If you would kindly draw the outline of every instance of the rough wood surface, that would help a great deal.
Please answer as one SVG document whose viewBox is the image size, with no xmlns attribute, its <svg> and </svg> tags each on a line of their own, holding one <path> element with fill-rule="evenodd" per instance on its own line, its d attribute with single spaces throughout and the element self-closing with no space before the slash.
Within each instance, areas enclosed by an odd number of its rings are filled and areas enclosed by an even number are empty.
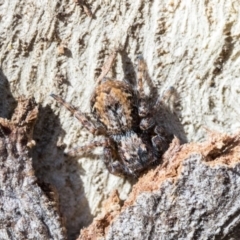
<svg viewBox="0 0 240 240">
<path fill-rule="evenodd" d="M 40 187 L 32 166 L 32 160 L 30 152 L 35 143 L 32 139 L 33 128 L 38 114 L 38 109 L 34 99 L 25 99 L 21 97 L 18 102 L 18 105 L 11 119 L 0 118 L 0 207 L 0 239 L 66 239 L 66 232 L 60 215 L 58 203 L 58 196 L 56 190 L 45 184 Z"/>
<path fill-rule="evenodd" d="M 156 169 L 144 175 L 134 187 L 132 192 L 122 207 L 116 198 L 110 198 L 105 207 L 105 211 L 102 216 L 97 217 L 91 226 L 86 229 L 82 230 L 79 240 L 92 240 L 101 239 L 112 240 L 147 239 L 151 240 L 166 239 L 229 239 L 236 240 L 240 238 L 240 208 L 239 204 L 240 198 L 240 188 L 239 184 L 240 180 L 240 139 L 239 133 L 234 136 L 215 134 L 211 136 L 209 141 L 200 144 L 194 143 L 180 146 L 176 139 L 164 157 L 165 162 L 164 166 L 160 166 Z"/>
<path fill-rule="evenodd" d="M 97 0 L 79 1 L 75 0 L 49 1 L 16 0 L 6 1 L 1 0 L 0 8 L 0 117 L 9 117 L 15 106 L 15 99 L 22 94 L 28 97 L 34 96 L 39 106 L 39 115 L 33 135 L 37 145 L 33 148 L 33 164 L 38 178 L 56 187 L 59 194 L 61 212 L 65 218 L 69 239 L 77 237 L 81 228 L 88 225 L 101 210 L 103 200 L 107 199 L 113 190 L 118 189 L 120 199 L 126 199 L 133 185 L 125 179 L 113 176 L 108 173 L 102 161 L 102 152 L 97 150 L 92 154 L 87 154 L 76 159 L 66 157 L 63 153 L 66 146 L 82 145 L 92 139 L 91 135 L 82 129 L 79 123 L 49 97 L 50 93 L 60 94 L 63 98 L 77 106 L 84 112 L 90 112 L 90 97 L 101 70 L 102 64 L 115 47 L 120 43 L 123 47 L 122 53 L 117 56 L 111 75 L 119 80 L 134 77 L 135 58 L 141 53 L 146 60 L 150 76 L 160 92 L 172 85 L 177 89 L 181 100 L 182 116 L 181 120 L 189 141 L 194 141 L 205 138 L 203 127 L 229 133 L 240 127 L 239 117 L 240 113 L 240 78 L 240 50 L 239 33 L 240 2 L 233 0 L 185 1 L 175 0 L 163 1 L 155 0 L 149 1 L 141 0 L 131 1 L 123 0 L 119 1 Z"/>
</svg>

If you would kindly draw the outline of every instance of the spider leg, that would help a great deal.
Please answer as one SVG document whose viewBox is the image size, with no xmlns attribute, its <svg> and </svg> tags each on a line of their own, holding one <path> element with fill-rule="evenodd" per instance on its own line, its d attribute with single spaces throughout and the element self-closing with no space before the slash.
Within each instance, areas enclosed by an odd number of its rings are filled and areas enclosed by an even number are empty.
<svg viewBox="0 0 240 240">
<path fill-rule="evenodd" d="M 157 135 L 156 134 L 153 138 L 152 136 L 152 144 L 156 151 L 157 150 L 159 152 L 165 152 L 168 148 L 171 141 L 173 137 L 172 134 L 170 134 L 166 131 L 164 127 L 158 126 L 157 125 L 154 129 L 154 131 Z"/>
<path fill-rule="evenodd" d="M 85 114 L 78 110 L 72 105 L 68 103 L 60 97 L 54 94 L 49 95 L 52 97 L 58 102 L 62 105 L 66 107 L 73 115 L 73 116 L 77 118 L 84 127 L 93 134 L 94 134 L 99 130 L 85 115 Z"/>
<path fill-rule="evenodd" d="M 144 117 L 146 118 L 142 118 L 140 122 L 139 126 L 141 130 L 145 131 L 151 128 L 155 125 L 155 119 L 152 117 Z"/>
<path fill-rule="evenodd" d="M 90 151 L 91 150 L 97 147 L 105 147 L 109 145 L 109 142 L 106 138 L 105 140 L 93 141 L 86 145 L 77 147 L 75 148 L 70 149 L 65 151 L 64 154 L 68 155 L 73 157 L 78 155 L 79 154 Z"/>
<path fill-rule="evenodd" d="M 166 151 L 168 148 L 169 144 L 165 138 L 165 137 L 159 135 L 155 135 L 157 136 L 152 137 L 152 145 L 154 149 L 158 152 L 162 152 L 161 153 Z"/>
<path fill-rule="evenodd" d="M 129 172 L 123 164 L 116 160 L 115 161 L 114 153 L 114 149 L 111 149 L 113 148 L 109 146 L 104 148 L 104 162 L 109 172 L 115 175 L 118 175 L 129 174 Z"/>
<path fill-rule="evenodd" d="M 145 93 L 143 87 L 143 81 L 145 77 L 147 68 L 146 64 L 142 56 L 138 56 L 137 69 L 137 74 L 136 72 L 137 78 L 137 89 L 139 101 L 138 102 L 138 114 L 141 118 L 146 117 L 149 113 L 149 101 L 148 97 Z"/>
<path fill-rule="evenodd" d="M 146 68 L 146 64 L 142 56 L 143 55 L 139 55 L 137 59 L 138 63 L 137 61 L 137 88 L 139 95 L 140 98 L 144 98 L 146 97 L 143 89 L 143 79 L 145 74 Z"/>
<path fill-rule="evenodd" d="M 99 77 L 97 78 L 96 83 L 99 84 L 105 77 L 110 70 L 114 62 L 118 52 L 120 50 L 119 48 L 115 48 L 111 55 L 108 58 L 105 62 L 102 67 L 102 71 Z"/>
<path fill-rule="evenodd" d="M 158 105 L 164 105 L 169 106 L 171 110 L 173 110 L 175 106 L 176 98 L 177 100 L 177 94 L 176 89 L 172 86 L 170 87 L 166 90 L 163 93 L 158 99 L 155 104 L 154 109 L 156 109 L 160 106 Z"/>
</svg>

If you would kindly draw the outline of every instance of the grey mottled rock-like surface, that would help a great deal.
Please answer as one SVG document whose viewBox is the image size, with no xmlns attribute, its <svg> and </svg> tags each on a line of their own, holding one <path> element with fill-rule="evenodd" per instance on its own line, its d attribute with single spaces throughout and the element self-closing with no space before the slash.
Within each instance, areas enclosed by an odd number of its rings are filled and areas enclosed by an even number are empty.
<svg viewBox="0 0 240 240">
<path fill-rule="evenodd" d="M 66 239 L 66 232 L 59 209 L 58 196 L 56 190 L 49 185 L 41 183 L 37 179 L 32 165 L 31 150 L 34 144 L 32 137 L 33 128 L 37 117 L 38 109 L 34 99 L 25 99 L 21 97 L 16 108 L 11 120 L 0 118 L 0 207 L 0 239 L 17 239 L 21 240 L 30 239 Z"/>
<path fill-rule="evenodd" d="M 165 239 L 231 239 L 239 239 L 240 235 L 238 229 L 240 225 L 240 163 L 231 168 L 227 166 L 220 166 L 210 167 L 204 163 L 201 155 L 191 155 L 188 159 L 183 162 L 181 174 L 176 183 L 170 180 L 163 183 L 159 190 L 152 193 L 143 193 L 138 196 L 134 204 L 122 212 L 117 219 L 113 222 L 105 239 L 111 240 L 148 239 L 154 240 Z"/>
<path fill-rule="evenodd" d="M 149 171 L 138 180 L 128 198 L 122 206 L 115 193 L 103 207 L 103 214 L 95 218 L 92 224 L 87 228 L 82 230 L 78 240 L 92 240 L 143 239 L 155 240 L 160 239 L 229 239 L 236 240 L 240 238 L 240 234 L 239 230 L 240 224 L 240 189 L 239 185 L 240 181 L 240 142 L 239 133 L 231 136 L 223 134 L 211 133 L 207 141 L 200 143 L 188 143 L 183 145 L 175 138 L 170 147 L 163 157 L 164 163 L 155 169 Z"/>
</svg>

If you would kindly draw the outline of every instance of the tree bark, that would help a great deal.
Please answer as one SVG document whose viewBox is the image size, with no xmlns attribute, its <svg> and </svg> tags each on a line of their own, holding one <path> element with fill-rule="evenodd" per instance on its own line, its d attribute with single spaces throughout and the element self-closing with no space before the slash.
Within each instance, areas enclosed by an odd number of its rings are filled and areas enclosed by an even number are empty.
<svg viewBox="0 0 240 240">
<path fill-rule="evenodd" d="M 84 130 L 81 125 L 49 97 L 49 93 L 56 93 L 85 112 L 90 113 L 90 97 L 100 74 L 102 65 L 114 48 L 121 45 L 123 49 L 118 56 L 109 76 L 121 80 L 135 78 L 135 59 L 141 53 L 147 63 L 149 75 L 158 90 L 159 94 L 171 86 L 175 87 L 179 95 L 181 121 L 189 142 L 205 139 L 205 127 L 216 131 L 233 133 L 240 127 L 239 114 L 240 64 L 238 39 L 239 35 L 239 21 L 240 3 L 234 0 L 204 1 L 142 1 L 109 1 L 105 0 L 93 1 L 30 1 L 11 0 L 13 1 L 0 1 L 0 71 L 0 117 L 9 119 L 16 104 L 15 98 L 23 94 L 30 99 L 33 95 L 39 105 L 39 113 L 33 134 L 36 145 L 32 150 L 32 162 L 37 178 L 46 184 L 54 187 L 59 195 L 59 208 L 64 218 L 69 239 L 76 239 L 81 229 L 91 223 L 94 217 L 101 212 L 103 203 L 117 188 L 120 200 L 126 200 L 131 190 L 132 182 L 124 178 L 119 178 L 108 173 L 103 163 L 103 156 L 100 149 L 76 158 L 64 156 L 63 152 L 66 146 L 71 147 L 84 144 L 95 138 Z"/>
<path fill-rule="evenodd" d="M 32 160 L 29 152 L 35 143 L 32 138 L 33 127 L 38 113 L 38 109 L 34 99 L 24 99 L 22 96 L 19 100 L 18 105 L 10 121 L 0 117 L 0 203 L 1 207 L 0 214 L 0 239 L 66 239 L 66 232 L 61 219 L 58 204 L 58 199 L 56 190 L 45 184 L 40 187 L 32 166 Z"/>
<path fill-rule="evenodd" d="M 160 166 L 140 178 L 138 182 L 134 187 L 129 197 L 122 207 L 116 192 L 104 205 L 104 212 L 96 218 L 92 224 L 87 228 L 82 230 L 78 240 L 89 240 L 104 239 L 108 240 L 149 239 L 153 240 L 164 239 L 240 239 L 240 208 L 239 204 L 240 198 L 240 189 L 239 185 L 240 177 L 240 142 L 239 133 L 234 136 L 230 136 L 213 133 L 209 140 L 203 143 L 193 143 L 180 146 L 179 141 L 175 139 L 167 152 L 163 156 L 164 163 Z"/>
</svg>

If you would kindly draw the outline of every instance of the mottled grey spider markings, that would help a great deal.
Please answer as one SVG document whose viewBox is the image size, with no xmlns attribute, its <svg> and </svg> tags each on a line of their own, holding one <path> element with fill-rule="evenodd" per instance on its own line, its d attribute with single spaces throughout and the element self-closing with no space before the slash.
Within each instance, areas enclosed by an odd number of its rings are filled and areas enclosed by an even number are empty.
<svg viewBox="0 0 240 240">
<path fill-rule="evenodd" d="M 91 107 L 93 119 L 88 119 L 85 114 L 79 111 L 60 97 L 54 94 L 51 95 L 55 100 L 66 107 L 81 123 L 84 127 L 94 135 L 102 135 L 103 139 L 81 146 L 69 151 L 68 154 L 73 155 L 87 151 L 100 146 L 104 148 L 104 162 L 111 173 L 117 175 L 123 175 L 138 176 L 142 171 L 147 169 L 153 165 L 160 163 L 162 155 L 167 149 L 174 136 L 164 125 L 164 117 L 161 117 L 168 106 L 175 101 L 176 92 L 174 88 L 170 87 L 163 95 L 154 100 L 149 95 L 145 94 L 144 87 L 147 66 L 142 56 L 138 58 L 136 81 L 135 86 L 129 82 L 110 79 L 105 77 L 111 68 L 117 54 L 118 50 L 115 50 L 102 67 L 102 72 L 96 81 L 96 85 L 91 100 Z"/>
</svg>

